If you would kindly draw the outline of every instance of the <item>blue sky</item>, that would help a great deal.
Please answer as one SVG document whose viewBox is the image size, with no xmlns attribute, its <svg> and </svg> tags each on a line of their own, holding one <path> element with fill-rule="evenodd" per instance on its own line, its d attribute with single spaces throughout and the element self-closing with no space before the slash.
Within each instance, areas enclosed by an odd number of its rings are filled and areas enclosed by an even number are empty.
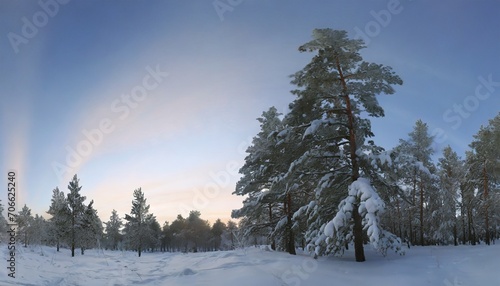
<svg viewBox="0 0 500 286">
<path fill-rule="evenodd" d="M 27 204 L 35 213 L 46 214 L 53 189 L 57 186 L 66 193 L 68 182 L 76 172 L 79 176 L 83 194 L 94 201 L 102 221 L 107 221 L 113 208 L 122 216 L 130 211 L 133 190 L 141 187 L 160 222 L 173 220 L 177 214 L 187 215 L 190 209 L 199 209 L 206 220 L 229 219 L 230 211 L 241 206 L 241 198 L 231 195 L 238 177 L 235 171 L 243 164 L 245 148 L 260 129 L 256 118 L 273 105 L 285 113 L 292 98 L 289 75 L 301 69 L 312 58 L 311 54 L 298 52 L 297 47 L 310 40 L 313 28 L 345 29 L 353 37 L 363 37 L 368 47 L 362 52 L 365 60 L 392 66 L 405 82 L 394 95 L 378 97 L 386 112 L 386 117 L 372 121 L 376 143 L 386 148 L 394 146 L 411 131 L 416 120 L 421 118 L 437 136 L 436 151 L 449 144 L 462 156 L 480 126 L 499 113 L 500 101 L 500 72 L 499 67 L 500 33 L 497 12 L 500 8 L 498 1 L 275 1 L 95 1 L 42 1 L 0 1 L 0 97 L 0 132 L 1 168 L 5 174 L 10 168 L 17 169 L 19 182 L 18 205 Z M 86 136 L 85 132 L 93 134 L 94 145 Z M 71 150 L 82 156 L 75 159 Z"/>
</svg>

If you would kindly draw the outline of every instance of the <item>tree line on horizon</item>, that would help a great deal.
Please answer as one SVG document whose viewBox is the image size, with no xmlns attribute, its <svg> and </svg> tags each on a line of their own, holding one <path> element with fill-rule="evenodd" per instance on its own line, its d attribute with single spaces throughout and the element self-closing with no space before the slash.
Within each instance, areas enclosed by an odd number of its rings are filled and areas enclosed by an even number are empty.
<svg viewBox="0 0 500 286">
<path fill-rule="evenodd" d="M 301 70 L 290 76 L 296 89 L 291 92 L 295 97 L 286 114 L 279 113 L 275 107 L 268 108 L 258 120 L 261 128 L 247 150 L 248 154 L 240 171 L 242 175 L 233 194 L 245 197 L 243 207 L 232 212 L 232 217 L 240 219 L 240 231 L 243 236 L 263 236 L 273 248 L 295 254 L 296 247 L 301 245 L 316 256 L 335 254 L 340 255 L 353 244 L 356 261 L 365 261 L 363 246 L 368 242 L 384 255 L 390 248 L 402 254 L 404 245 L 435 245 L 491 243 L 500 236 L 500 113 L 485 126 L 481 127 L 470 144 L 470 148 L 462 159 L 449 145 L 442 150 L 433 150 L 434 137 L 430 134 L 428 125 L 422 120 L 416 121 L 414 128 L 395 148 L 388 150 L 375 144 L 369 117 L 384 117 L 384 111 L 376 97 L 381 94 L 394 94 L 394 85 L 401 85 L 402 81 L 390 67 L 364 61 L 359 51 L 365 47 L 362 40 L 348 39 L 346 31 L 315 29 L 311 41 L 299 47 L 299 51 L 315 53 L 310 62 Z M 443 153 L 437 162 L 432 159 L 437 151 Z"/>
<path fill-rule="evenodd" d="M 179 214 L 175 220 L 170 223 L 166 220 L 161 227 L 154 214 L 149 212 L 149 205 L 141 188 L 134 190 L 131 211 L 122 218 L 118 214 L 116 210 L 112 211 L 109 221 L 103 223 L 93 206 L 94 200 L 85 205 L 86 197 L 81 194 L 81 186 L 78 178 L 75 174 L 68 186 L 68 193 L 64 194 L 57 186 L 53 191 L 50 208 L 47 212 L 51 217 L 47 220 L 38 214 L 32 215 L 30 208 L 25 205 L 16 215 L 17 231 L 17 241 L 25 247 L 29 245 L 43 245 L 54 246 L 59 252 L 61 247 L 71 249 L 71 257 L 75 257 L 75 250 L 80 249 L 80 254 L 84 255 L 86 249 L 99 248 L 110 250 L 116 250 L 137 251 L 139 258 L 144 251 L 179 252 L 187 252 L 210 251 L 234 249 L 238 243 L 237 232 L 238 228 L 236 223 L 230 220 L 226 224 L 218 218 L 212 225 L 207 221 L 202 219 L 200 211 L 192 210 L 186 218 Z M 5 236 L 8 224 L 2 214 L 3 207 L 0 203 L 0 229 Z"/>
</svg>

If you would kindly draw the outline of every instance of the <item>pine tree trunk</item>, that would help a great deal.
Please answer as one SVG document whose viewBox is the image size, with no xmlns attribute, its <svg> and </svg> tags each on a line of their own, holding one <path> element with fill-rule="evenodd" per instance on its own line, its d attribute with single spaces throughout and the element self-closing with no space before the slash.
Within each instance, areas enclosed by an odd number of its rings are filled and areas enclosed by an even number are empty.
<svg viewBox="0 0 500 286">
<path fill-rule="evenodd" d="M 396 198 L 397 206 L 397 211 L 398 219 L 397 217 L 398 223 L 398 235 L 401 239 L 402 235 L 402 216 L 400 207 L 400 203 L 399 198 Z"/>
<path fill-rule="evenodd" d="M 358 211 L 358 205 L 355 205 L 353 209 L 354 227 L 354 244 L 356 261 L 361 262 L 365 261 L 364 251 L 363 244 L 363 234 L 362 229 L 361 218 Z"/>
<path fill-rule="evenodd" d="M 462 226 L 462 242 L 465 246 L 466 242 L 466 234 L 465 209 L 465 205 L 464 198 L 465 196 L 463 187 L 465 186 L 461 185 L 461 194 L 462 202 L 460 208 L 461 212 Z"/>
<path fill-rule="evenodd" d="M 268 205 L 269 215 L 269 221 L 272 225 L 273 217 L 272 210 L 272 206 L 270 202 Z M 276 250 L 276 246 L 274 238 L 271 237 L 270 240 L 271 238 L 271 248 L 272 250 Z"/>
<path fill-rule="evenodd" d="M 142 237 L 140 232 L 139 230 L 139 240 L 138 253 L 138 257 L 141 257 L 142 249 Z M 140 226 L 139 229 L 140 230 Z"/>
<path fill-rule="evenodd" d="M 75 213 L 74 215 L 75 210 L 73 208 L 72 213 L 72 227 L 71 244 L 71 254 L 73 258 L 75 254 Z"/>
<path fill-rule="evenodd" d="M 138 245 L 138 257 L 141 257 L 142 239 L 142 217 L 140 213 L 138 215 L 138 229 L 137 234 L 139 238 Z"/>
<path fill-rule="evenodd" d="M 343 92 L 343 97 L 345 101 L 346 107 L 346 113 L 348 117 L 349 140 L 350 154 L 350 158 L 352 166 L 351 180 L 354 182 L 359 178 L 359 166 L 356 153 L 357 149 L 357 144 L 356 139 L 354 118 L 351 105 L 346 83 L 340 63 L 338 58 L 336 58 L 336 64 L 342 86 Z M 357 206 L 355 206 L 353 211 L 354 227 L 354 238 L 355 254 L 355 258 L 357 262 L 362 262 L 366 260 L 364 253 L 363 242 L 362 219 L 358 212 Z"/>
<path fill-rule="evenodd" d="M 424 193 L 422 181 L 420 181 L 420 245 L 424 245 L 424 203 Z"/>
<path fill-rule="evenodd" d="M 467 216 L 468 220 L 467 218 L 468 230 L 468 238 L 469 244 L 473 244 L 472 235 L 471 218 L 471 214 L 469 208 L 467 210 L 467 214 L 468 214 Z"/>
<path fill-rule="evenodd" d="M 417 203 L 416 199 L 417 185 L 417 177 L 416 170 L 413 177 L 412 200 L 413 205 L 409 207 L 410 223 L 410 239 L 412 243 L 412 244 L 416 245 L 417 243 L 417 229 L 416 231 L 417 226 L 415 226 L 415 230 L 414 231 L 412 223 L 413 221 L 414 211 L 416 208 Z"/>
<path fill-rule="evenodd" d="M 472 214 L 472 210 L 470 207 L 469 212 L 469 216 L 468 214 L 469 222 L 469 240 L 471 244 L 472 245 L 476 245 L 476 238 L 474 224 Z"/>
<path fill-rule="evenodd" d="M 413 238 L 413 233 L 412 216 L 412 212 L 410 207 L 408 211 L 409 215 L 408 213 L 409 221 L 409 240 L 411 244 L 415 244 L 415 242 Z"/>
<path fill-rule="evenodd" d="M 71 254 L 73 258 L 75 255 L 75 232 L 73 227 L 72 233 L 71 248 Z"/>
<path fill-rule="evenodd" d="M 483 173 L 484 179 L 483 177 L 484 187 L 484 197 L 485 205 L 484 203 L 485 213 L 485 232 L 486 230 L 485 243 L 490 246 L 490 238 L 489 223 L 488 204 L 489 206 L 488 195 L 488 176 L 486 168 L 486 161 L 483 168 Z"/>
<path fill-rule="evenodd" d="M 465 216 L 464 218 L 462 214 L 462 242 L 465 246 L 466 242 L 466 231 L 465 220 Z"/>
<path fill-rule="evenodd" d="M 288 240 L 288 244 L 287 246 L 289 254 L 296 255 L 295 244 L 295 239 L 292 227 L 292 220 L 291 201 L 291 195 L 289 192 L 287 195 L 287 209 L 286 207 L 287 213 L 287 222 Z"/>
<path fill-rule="evenodd" d="M 288 253 L 292 255 L 296 255 L 295 244 L 295 239 L 294 234 L 292 229 L 290 228 L 288 232 Z"/>
<path fill-rule="evenodd" d="M 456 247 L 458 244 L 457 229 L 456 220 L 453 227 L 454 244 Z"/>
</svg>

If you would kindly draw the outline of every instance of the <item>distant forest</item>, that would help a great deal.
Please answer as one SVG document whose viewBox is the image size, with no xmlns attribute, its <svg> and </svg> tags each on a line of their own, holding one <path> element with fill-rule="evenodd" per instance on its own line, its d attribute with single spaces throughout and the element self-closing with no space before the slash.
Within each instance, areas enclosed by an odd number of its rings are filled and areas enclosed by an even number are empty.
<svg viewBox="0 0 500 286">
<path fill-rule="evenodd" d="M 131 212 L 122 218 L 113 210 L 107 222 L 102 222 L 93 206 L 93 200 L 85 204 L 86 197 L 81 195 L 80 191 L 82 187 L 76 174 L 68 186 L 69 191 L 66 196 L 59 188 L 54 188 L 50 206 L 47 212 L 51 217 L 47 220 L 38 214 L 32 215 L 30 208 L 25 205 L 18 213 L 16 217 L 18 241 L 24 246 L 33 245 L 43 245 L 56 246 L 58 252 L 61 247 L 71 249 L 71 255 L 75 257 L 75 250 L 79 250 L 81 255 L 85 254 L 85 249 L 99 248 L 111 250 L 137 250 L 139 257 L 143 251 L 195 252 L 200 251 L 230 250 L 239 245 L 237 235 L 237 224 L 231 220 L 225 223 L 219 219 L 211 225 L 201 218 L 201 212 L 193 210 L 186 219 L 179 214 L 173 222 L 166 222 L 161 226 L 154 215 L 149 212 L 149 205 L 141 189 L 134 190 Z M 7 231 L 7 222 L 2 215 L 0 221 L 3 242 Z M 0 210 L 4 209 L 0 204 Z"/>
</svg>

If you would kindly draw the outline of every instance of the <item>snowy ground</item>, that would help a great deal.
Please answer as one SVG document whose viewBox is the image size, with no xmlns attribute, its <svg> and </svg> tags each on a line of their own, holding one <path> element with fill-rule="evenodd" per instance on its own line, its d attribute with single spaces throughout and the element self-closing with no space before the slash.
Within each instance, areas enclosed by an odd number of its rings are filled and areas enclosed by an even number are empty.
<svg viewBox="0 0 500 286">
<path fill-rule="evenodd" d="M 393 254 L 383 257 L 372 251 L 370 246 L 366 247 L 367 262 L 359 263 L 354 261 L 352 252 L 348 252 L 343 258 L 332 257 L 315 260 L 304 254 L 293 256 L 283 253 L 268 251 L 264 248 L 250 248 L 231 251 L 203 253 L 144 253 L 140 259 L 134 252 L 119 252 L 88 250 L 85 255 L 71 258 L 69 250 L 64 249 L 57 253 L 54 248 L 43 247 L 19 248 L 16 264 L 16 279 L 7 276 L 7 246 L 1 245 L 5 266 L 0 267 L 0 285 L 171 285 L 235 285 L 239 286 L 252 285 L 264 286 L 273 285 L 366 285 L 374 286 L 403 285 L 440 285 L 444 286 L 473 285 L 500 285 L 500 245 L 484 246 L 412 247 L 404 257 Z"/>
</svg>

